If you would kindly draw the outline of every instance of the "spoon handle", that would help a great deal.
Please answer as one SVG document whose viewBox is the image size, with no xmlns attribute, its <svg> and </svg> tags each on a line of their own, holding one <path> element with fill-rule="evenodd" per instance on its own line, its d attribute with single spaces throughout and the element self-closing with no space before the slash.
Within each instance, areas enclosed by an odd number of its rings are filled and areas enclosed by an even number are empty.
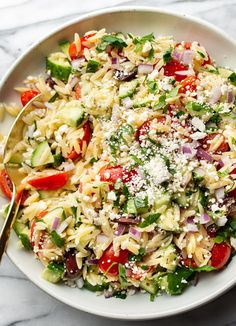
<svg viewBox="0 0 236 326">
<path fill-rule="evenodd" d="M 14 185 L 13 186 L 12 197 L 8 211 L 7 216 L 5 220 L 2 228 L 0 234 L 0 262 L 5 251 L 10 234 L 12 228 L 20 206 L 20 199 L 18 203 L 15 203 L 16 191 L 16 189 Z"/>
</svg>

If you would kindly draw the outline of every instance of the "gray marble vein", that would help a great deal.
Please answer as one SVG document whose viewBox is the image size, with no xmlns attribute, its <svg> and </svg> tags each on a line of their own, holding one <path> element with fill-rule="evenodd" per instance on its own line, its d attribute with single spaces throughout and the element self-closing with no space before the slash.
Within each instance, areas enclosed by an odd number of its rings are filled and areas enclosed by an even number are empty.
<svg viewBox="0 0 236 326">
<path fill-rule="evenodd" d="M 123 5 L 128 6 L 133 4 L 154 6 L 194 15 L 210 22 L 221 28 L 236 39 L 236 0 L 161 0 L 92 0 L 88 1 L 76 0 L 0 0 L 0 76 L 2 76 L 18 56 L 27 49 L 29 45 L 61 24 L 82 14 L 109 6 Z M 33 284 L 12 264 L 8 258 L 4 257 L 0 270 L 0 326 L 21 326 L 25 325 L 42 326 L 52 325 L 85 326 L 107 326 L 111 324 L 111 320 L 91 315 L 76 310 L 61 303 L 47 295 Z M 236 326 L 236 311 L 235 307 L 236 287 L 220 298 L 193 311 L 177 316 L 159 320 L 138 322 L 112 321 L 112 326 L 145 326 L 168 326 L 172 325 L 179 326 L 206 326 L 210 325 L 219 326 Z"/>
</svg>

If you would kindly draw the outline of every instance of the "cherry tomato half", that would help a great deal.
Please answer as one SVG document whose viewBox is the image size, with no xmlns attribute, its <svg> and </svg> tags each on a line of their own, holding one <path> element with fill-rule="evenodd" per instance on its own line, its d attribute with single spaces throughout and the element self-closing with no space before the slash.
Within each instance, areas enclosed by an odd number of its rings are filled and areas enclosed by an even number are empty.
<svg viewBox="0 0 236 326">
<path fill-rule="evenodd" d="M 174 77 L 176 81 L 181 81 L 186 78 L 186 75 L 181 75 L 176 73 L 176 72 L 188 70 L 188 66 L 182 64 L 175 60 L 171 60 L 163 66 L 164 71 L 164 75 L 167 76 L 172 76 Z"/>
<path fill-rule="evenodd" d="M 12 182 L 10 178 L 5 169 L 0 172 L 0 186 L 2 191 L 6 197 L 10 200 L 11 200 L 13 188 Z"/>
<path fill-rule="evenodd" d="M 77 139 L 80 147 L 81 152 L 83 148 L 83 142 L 84 142 L 88 145 L 91 139 L 91 130 L 89 122 L 87 121 L 83 126 L 84 135 L 83 136 L 81 139 Z M 73 161 L 77 159 L 81 158 L 81 153 L 77 153 L 75 149 L 73 149 L 70 154 L 69 154 L 67 158 L 72 160 Z"/>
<path fill-rule="evenodd" d="M 122 179 L 123 172 L 123 168 L 119 165 L 117 166 L 104 167 L 100 170 L 99 175 L 100 173 L 100 180 L 104 182 L 111 182 L 115 184 L 116 183 L 118 179 Z"/>
<path fill-rule="evenodd" d="M 187 77 L 180 82 L 181 86 L 179 90 L 179 93 L 186 93 L 187 91 L 192 92 L 194 92 L 196 90 L 196 86 L 197 88 L 196 81 L 199 79 L 195 76 L 189 76 Z"/>
<path fill-rule="evenodd" d="M 203 149 L 206 151 L 208 151 L 210 147 L 211 143 L 212 140 L 217 136 L 218 136 L 222 137 L 222 141 L 220 145 L 215 152 L 216 153 L 222 153 L 228 151 L 229 147 L 228 142 L 227 144 L 226 139 L 224 135 L 222 134 L 217 133 L 213 133 L 208 135 L 201 141 L 202 146 L 203 144 Z"/>
<path fill-rule="evenodd" d="M 24 107 L 31 99 L 33 99 L 37 94 L 38 96 L 39 92 L 35 90 L 28 90 L 24 92 L 21 95 L 21 102 Z"/>
<path fill-rule="evenodd" d="M 15 199 L 17 203 L 20 201 L 20 205 L 23 206 L 26 200 L 29 196 L 29 191 L 23 188 L 19 189 L 18 188 L 16 195 L 16 199 Z"/>
<path fill-rule="evenodd" d="M 219 269 L 225 266 L 229 259 L 231 255 L 231 247 L 227 244 L 224 242 L 218 244 L 217 243 L 213 245 L 212 251 L 211 264 L 214 268 Z"/>
<path fill-rule="evenodd" d="M 27 181 L 30 185 L 39 190 L 54 190 L 58 189 L 62 187 L 67 183 L 68 179 L 68 174 L 65 172 L 61 172 L 48 176 L 35 178 Z"/>
<path fill-rule="evenodd" d="M 90 33 L 92 34 L 89 34 L 80 38 L 81 46 L 80 52 L 77 51 L 77 48 L 75 43 L 73 42 L 70 44 L 68 52 L 69 52 L 69 57 L 70 55 L 71 60 L 74 60 L 83 55 L 84 48 L 89 48 L 91 47 L 87 44 L 83 44 L 89 40 L 89 38 L 95 35 L 95 33 Z"/>
<path fill-rule="evenodd" d="M 145 138 L 150 130 L 152 120 L 148 120 L 142 124 L 138 129 L 135 136 L 137 141 L 139 141 L 140 145 L 145 145 Z M 158 120 L 157 121 L 157 123 L 163 123 L 163 125 L 166 121 L 166 118 L 164 117 L 158 117 L 154 119 Z"/>
<path fill-rule="evenodd" d="M 118 256 L 115 256 L 114 250 L 112 245 L 108 247 L 99 260 L 98 265 L 101 271 L 107 274 L 107 275 L 114 276 L 118 275 L 118 264 L 123 264 L 123 265 L 128 261 L 129 251 L 127 250 L 120 250 Z"/>
</svg>

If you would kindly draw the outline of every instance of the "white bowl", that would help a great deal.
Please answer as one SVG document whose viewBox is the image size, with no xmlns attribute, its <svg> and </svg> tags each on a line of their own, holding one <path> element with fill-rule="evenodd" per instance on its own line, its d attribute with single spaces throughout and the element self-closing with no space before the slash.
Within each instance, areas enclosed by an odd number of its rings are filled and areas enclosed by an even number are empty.
<svg viewBox="0 0 236 326">
<path fill-rule="evenodd" d="M 72 38 L 75 31 L 81 34 L 89 30 L 100 29 L 104 27 L 109 31 L 120 31 L 143 35 L 153 32 L 157 35 L 173 35 L 176 40 L 198 41 L 207 48 L 212 57 L 216 59 L 218 64 L 233 67 L 236 50 L 236 43 L 221 31 L 207 23 L 195 18 L 154 8 L 140 7 L 121 7 L 98 11 L 84 16 L 66 24 L 32 46 L 25 54 L 20 57 L 2 80 L 0 92 L 0 102 L 19 102 L 18 96 L 14 93 L 13 88 L 21 83 L 26 76 L 38 74 L 44 70 L 44 60 L 45 56 L 56 49 L 59 40 Z M 135 295 L 124 300 L 112 298 L 107 300 L 102 296 L 98 296 L 86 290 L 81 290 L 61 285 L 52 285 L 41 278 L 42 267 L 40 263 L 33 258 L 32 254 L 24 250 L 19 249 L 18 240 L 13 231 L 10 239 L 7 253 L 11 259 L 22 272 L 37 285 L 49 294 L 61 301 L 75 308 L 91 313 L 103 316 L 120 319 L 148 319 L 168 316 L 190 310 L 215 298 L 234 285 L 236 280 L 236 262 L 234 258 L 225 270 L 214 274 L 210 273 L 202 276 L 196 287 L 190 287 L 180 296 L 171 297 L 166 295 L 157 298 L 154 302 L 150 302 L 148 296 L 143 294 Z M 8 116 L 0 126 L 1 131 L 7 133 L 12 120 Z M 0 199 L 1 205 L 4 199 Z"/>
</svg>

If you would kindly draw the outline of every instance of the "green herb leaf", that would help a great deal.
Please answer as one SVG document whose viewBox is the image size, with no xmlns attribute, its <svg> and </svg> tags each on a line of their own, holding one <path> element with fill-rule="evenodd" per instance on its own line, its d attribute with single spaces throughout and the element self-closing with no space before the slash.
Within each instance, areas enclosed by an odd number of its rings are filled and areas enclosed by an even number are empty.
<svg viewBox="0 0 236 326">
<path fill-rule="evenodd" d="M 59 154 L 57 154 L 53 155 L 54 160 L 53 167 L 57 167 L 61 165 L 64 160 L 64 158 L 60 152 Z"/>
<path fill-rule="evenodd" d="M 64 272 L 64 268 L 63 263 L 54 262 L 50 262 L 47 266 L 48 269 L 54 272 L 62 275 L 63 277 Z"/>
<path fill-rule="evenodd" d="M 208 194 L 209 196 L 207 189 L 205 188 L 199 188 L 199 199 L 200 203 L 204 208 L 207 207 L 208 201 Z"/>
<path fill-rule="evenodd" d="M 185 114 L 185 112 L 183 111 L 178 111 L 175 115 L 176 118 L 179 118 Z"/>
<path fill-rule="evenodd" d="M 208 121 L 208 122 L 212 122 L 217 124 L 221 122 L 222 119 L 219 113 L 214 113 L 214 114 Z"/>
<path fill-rule="evenodd" d="M 200 102 L 188 102 L 186 106 L 187 111 L 188 110 L 196 111 L 197 112 L 204 111 L 208 112 L 206 111 L 211 111 L 211 109 L 208 105 L 199 103 Z"/>
<path fill-rule="evenodd" d="M 123 291 L 118 291 L 120 292 L 116 292 L 115 297 L 121 299 L 126 299 L 127 295 L 127 293 Z"/>
<path fill-rule="evenodd" d="M 114 48 L 116 48 L 120 50 L 127 46 L 126 42 L 123 39 L 113 35 L 104 35 L 101 40 L 101 43 L 95 48 L 100 52 L 105 51 L 106 47 L 109 45 L 110 45 Z"/>
<path fill-rule="evenodd" d="M 234 71 L 228 78 L 228 79 L 231 83 L 232 84 L 235 86 L 236 86 L 236 74 Z"/>
<path fill-rule="evenodd" d="M 168 283 L 168 292 L 172 295 L 177 295 L 182 293 L 187 286 L 189 281 L 192 280 L 195 274 L 195 272 L 191 270 L 184 267 L 177 267 L 176 271 L 172 273 L 169 273 L 167 277 Z"/>
<path fill-rule="evenodd" d="M 126 288 L 127 286 L 127 281 L 125 269 L 125 266 L 121 264 L 118 265 L 119 276 L 119 280 L 122 288 Z"/>
<path fill-rule="evenodd" d="M 51 239 L 54 244 L 59 247 L 63 247 L 65 243 L 64 239 L 62 239 L 60 235 L 54 230 L 51 233 Z"/>
<path fill-rule="evenodd" d="M 227 176 L 229 174 L 229 170 L 227 168 L 226 170 L 222 172 L 218 171 L 217 172 L 218 176 L 223 177 Z"/>
<path fill-rule="evenodd" d="M 148 59 L 151 60 L 153 59 L 155 53 L 153 48 L 153 46 L 149 52 Z"/>
<path fill-rule="evenodd" d="M 55 102 L 56 99 L 59 98 L 59 94 L 57 93 L 55 93 L 49 100 L 48 102 L 51 103 Z"/>
<path fill-rule="evenodd" d="M 150 93 L 155 94 L 156 94 L 157 90 L 158 90 L 158 86 L 156 81 L 147 80 L 148 89 Z"/>
<path fill-rule="evenodd" d="M 202 52 L 198 51 L 196 52 L 203 58 L 205 58 L 205 56 Z"/>
<path fill-rule="evenodd" d="M 137 52 L 141 52 L 144 44 L 146 44 L 144 43 L 148 41 L 150 42 L 154 40 L 154 36 L 152 32 L 151 34 L 146 35 L 141 38 L 135 38 L 134 37 L 133 42 L 136 46 L 135 51 Z M 154 55 L 154 51 L 152 48 L 149 53 L 149 56 L 153 56 Z"/>
<path fill-rule="evenodd" d="M 172 59 L 172 55 L 171 57 L 172 51 L 174 49 L 171 48 L 169 49 L 165 52 L 163 56 L 163 60 L 165 64 L 171 61 Z"/>
<path fill-rule="evenodd" d="M 193 271 L 200 271 L 198 272 L 202 271 L 209 272 L 216 270 L 213 266 L 205 265 L 205 266 L 194 268 L 189 268 Z"/>
<path fill-rule="evenodd" d="M 158 213 L 153 213 L 155 214 L 151 214 L 147 217 L 145 219 L 139 226 L 139 227 L 144 228 L 156 222 L 160 216 L 162 214 Z"/>
<path fill-rule="evenodd" d="M 139 251 L 138 255 L 130 254 L 128 260 L 131 261 L 135 261 L 139 262 L 142 261 L 143 257 L 147 254 L 146 253 L 144 248 L 140 248 Z"/>
<path fill-rule="evenodd" d="M 87 64 L 86 71 L 88 73 L 95 73 L 98 69 L 100 65 L 101 64 L 97 61 L 93 60 L 89 60 Z"/>
<path fill-rule="evenodd" d="M 226 240 L 225 236 L 221 235 L 216 235 L 218 236 L 214 237 L 214 242 L 218 244 L 224 242 Z"/>
<path fill-rule="evenodd" d="M 162 94 L 159 98 L 159 99 L 158 103 L 154 106 L 154 109 L 159 110 L 159 109 L 163 109 L 167 106 L 165 101 L 166 99 L 166 94 Z"/>
<path fill-rule="evenodd" d="M 231 141 L 233 145 L 236 145 L 236 139 L 233 137 L 231 137 Z"/>
</svg>

